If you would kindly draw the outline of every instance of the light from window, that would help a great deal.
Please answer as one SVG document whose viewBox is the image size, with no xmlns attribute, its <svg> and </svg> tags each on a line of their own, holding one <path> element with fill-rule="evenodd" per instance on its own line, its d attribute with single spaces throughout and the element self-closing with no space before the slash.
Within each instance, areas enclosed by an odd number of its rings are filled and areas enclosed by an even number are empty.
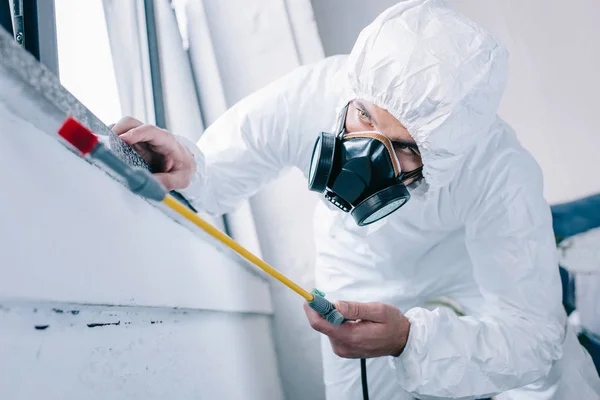
<svg viewBox="0 0 600 400">
<path fill-rule="evenodd" d="M 117 122 L 121 118 L 122 114 L 114 71 L 102 0 L 55 0 L 57 39 L 59 67 L 61 83 L 90 110 L 106 124 Z"/>
</svg>

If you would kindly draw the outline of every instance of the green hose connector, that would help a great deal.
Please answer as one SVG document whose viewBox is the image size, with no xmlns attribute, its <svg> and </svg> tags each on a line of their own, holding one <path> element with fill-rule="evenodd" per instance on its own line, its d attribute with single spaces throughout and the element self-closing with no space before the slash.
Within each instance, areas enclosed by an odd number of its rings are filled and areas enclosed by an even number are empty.
<svg viewBox="0 0 600 400">
<path fill-rule="evenodd" d="M 329 322 L 334 326 L 339 326 L 345 320 L 341 313 L 335 308 L 334 304 L 329 301 L 325 299 L 325 294 L 317 289 L 314 289 L 310 292 L 314 295 L 314 299 L 308 303 L 310 307 L 321 315 Z"/>
</svg>

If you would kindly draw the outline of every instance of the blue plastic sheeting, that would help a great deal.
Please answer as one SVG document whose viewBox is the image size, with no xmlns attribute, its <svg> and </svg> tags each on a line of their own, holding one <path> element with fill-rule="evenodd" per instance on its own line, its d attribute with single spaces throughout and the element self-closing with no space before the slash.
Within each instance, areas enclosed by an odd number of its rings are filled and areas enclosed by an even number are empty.
<svg viewBox="0 0 600 400">
<path fill-rule="evenodd" d="M 553 219 L 553 226 L 556 238 L 563 239 L 600 227 L 600 194 L 597 194 L 567 203 L 551 206 L 551 210 Z"/>
<path fill-rule="evenodd" d="M 600 227 L 600 194 L 597 194 L 567 203 L 551 206 L 554 232 L 558 242 L 569 237 Z M 561 267 L 560 270 L 563 289 L 563 304 L 566 310 L 569 315 L 575 308 L 575 296 L 576 288 L 574 284 L 574 279 L 569 272 Z M 579 337 L 580 342 L 588 351 L 592 357 L 597 370 L 600 374 L 600 343 L 595 339 L 584 334 Z"/>
</svg>

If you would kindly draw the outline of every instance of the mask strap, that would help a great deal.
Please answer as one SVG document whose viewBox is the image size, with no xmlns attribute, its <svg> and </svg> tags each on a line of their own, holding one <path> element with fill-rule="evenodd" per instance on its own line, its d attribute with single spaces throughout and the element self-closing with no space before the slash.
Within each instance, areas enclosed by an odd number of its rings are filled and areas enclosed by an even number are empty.
<svg viewBox="0 0 600 400">
<path fill-rule="evenodd" d="M 410 179 L 418 179 L 423 176 L 422 175 L 423 166 L 420 167 L 410 171 L 404 172 L 400 174 L 399 179 L 400 181 L 404 181 Z"/>
</svg>

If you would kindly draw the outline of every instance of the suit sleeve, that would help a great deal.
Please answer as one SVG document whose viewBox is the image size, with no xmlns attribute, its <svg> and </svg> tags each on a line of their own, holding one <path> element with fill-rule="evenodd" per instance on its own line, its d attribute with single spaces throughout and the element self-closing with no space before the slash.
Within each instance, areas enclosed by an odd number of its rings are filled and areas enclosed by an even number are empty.
<svg viewBox="0 0 600 400">
<path fill-rule="evenodd" d="M 329 129 L 334 121 L 339 99 L 336 78 L 345 61 L 345 56 L 336 56 L 309 66 L 300 67 L 261 90 L 247 97 L 229 110 L 207 129 L 195 146 L 184 139 L 179 138 L 195 156 L 197 168 L 191 183 L 186 189 L 180 191 L 195 207 L 214 215 L 221 215 L 235 209 L 240 202 L 254 194 L 267 183 L 277 177 L 286 167 L 297 167 L 307 173 L 314 142 L 321 130 Z"/>
</svg>

